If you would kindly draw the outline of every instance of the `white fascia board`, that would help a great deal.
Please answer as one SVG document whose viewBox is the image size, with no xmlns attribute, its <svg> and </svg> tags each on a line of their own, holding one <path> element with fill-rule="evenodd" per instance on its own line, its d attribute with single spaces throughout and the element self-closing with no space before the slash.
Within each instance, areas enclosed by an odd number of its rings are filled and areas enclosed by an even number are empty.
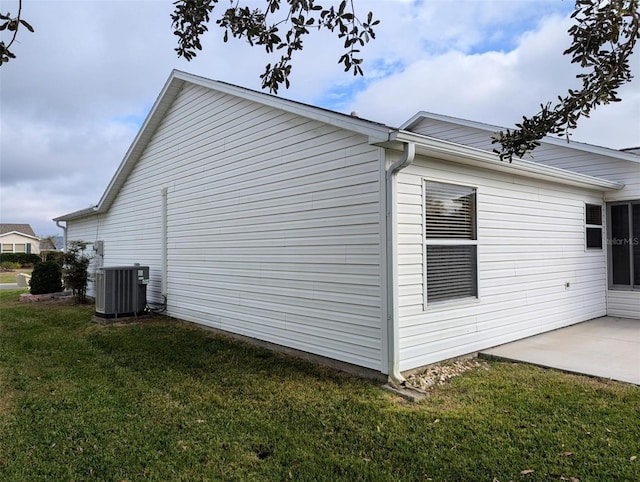
<svg viewBox="0 0 640 482">
<path fill-rule="evenodd" d="M 174 70 L 165 84 L 131 145 L 97 205 L 96 211 L 101 213 L 107 211 L 122 186 L 131 172 L 163 118 L 177 96 L 184 82 L 178 77 L 178 71 Z"/>
<path fill-rule="evenodd" d="M 493 170 L 570 185 L 600 190 L 618 190 L 623 188 L 624 184 L 596 177 L 581 174 L 520 159 L 514 159 L 512 163 L 501 161 L 498 155 L 482 150 L 405 131 L 396 131 L 390 135 L 389 140 L 403 143 L 412 142 L 416 144 L 416 150 L 418 154 L 434 157 L 459 163 L 473 165 Z"/>
<path fill-rule="evenodd" d="M 557 146 L 578 150 L 595 154 L 633 162 L 640 162 L 640 156 L 624 150 L 618 150 L 589 144 L 575 141 L 568 141 L 565 139 L 549 136 L 545 136 L 540 142 Z M 407 130 L 424 118 L 445 122 L 487 131 L 487 132 L 496 133 L 500 131 L 515 130 L 515 126 L 510 128 L 497 126 L 480 122 L 467 120 L 454 117 L 422 111 L 420 111 L 403 124 L 399 130 Z"/>
<path fill-rule="evenodd" d="M 32 239 L 37 240 L 41 240 L 41 238 L 27 234 L 17 231 L 13 231 L 1 234 L 0 233 L 0 237 L 2 237 L 10 235 L 18 235 Z"/>
<path fill-rule="evenodd" d="M 178 71 L 174 70 L 169 77 L 137 134 L 97 205 L 54 218 L 53 221 L 68 221 L 85 217 L 93 214 L 106 212 L 137 162 L 147 144 L 180 90 L 184 82 L 178 78 Z"/>
<path fill-rule="evenodd" d="M 180 71 L 174 71 L 174 76 L 188 82 L 268 106 L 289 112 L 297 115 L 368 136 L 378 138 L 386 138 L 393 129 L 386 125 L 302 103 L 282 98 L 269 94 L 209 79 Z"/>
<path fill-rule="evenodd" d="M 458 125 L 480 129 L 492 132 L 496 132 L 506 128 L 489 124 L 454 117 L 450 116 L 423 111 L 420 111 L 413 116 L 398 129 L 403 130 L 407 130 L 424 118 L 445 122 L 453 123 Z"/>
<path fill-rule="evenodd" d="M 98 212 L 98 206 L 91 206 L 91 207 L 76 211 L 52 219 L 54 222 L 61 221 L 68 221 L 83 218 Z"/>
</svg>

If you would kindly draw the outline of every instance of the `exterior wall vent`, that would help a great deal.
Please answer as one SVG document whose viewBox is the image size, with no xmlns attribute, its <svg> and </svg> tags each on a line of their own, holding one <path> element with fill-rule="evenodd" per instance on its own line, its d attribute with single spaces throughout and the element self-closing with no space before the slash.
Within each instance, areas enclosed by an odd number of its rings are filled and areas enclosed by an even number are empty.
<svg viewBox="0 0 640 482">
<path fill-rule="evenodd" d="M 146 289 L 149 279 L 149 266 L 135 266 L 103 267 L 96 269 L 95 287 L 96 285 L 95 316 L 103 318 L 111 318 L 136 316 L 144 313 L 146 308 Z"/>
</svg>

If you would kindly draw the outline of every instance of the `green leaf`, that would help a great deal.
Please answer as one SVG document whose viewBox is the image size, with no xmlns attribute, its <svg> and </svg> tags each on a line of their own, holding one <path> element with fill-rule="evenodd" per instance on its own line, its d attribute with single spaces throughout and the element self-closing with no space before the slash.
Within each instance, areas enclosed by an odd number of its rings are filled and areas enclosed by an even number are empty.
<svg viewBox="0 0 640 482">
<path fill-rule="evenodd" d="M 22 19 L 20 19 L 20 23 L 24 26 L 31 32 L 33 33 L 34 32 L 34 28 L 26 21 Z"/>
</svg>

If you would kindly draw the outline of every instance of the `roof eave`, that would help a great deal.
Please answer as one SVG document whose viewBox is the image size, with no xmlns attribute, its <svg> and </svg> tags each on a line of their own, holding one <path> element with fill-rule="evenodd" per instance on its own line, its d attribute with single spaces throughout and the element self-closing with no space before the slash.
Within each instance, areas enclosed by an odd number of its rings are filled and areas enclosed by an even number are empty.
<svg viewBox="0 0 640 482">
<path fill-rule="evenodd" d="M 106 212 L 117 195 L 118 192 L 137 162 L 163 118 L 177 96 L 184 82 L 177 73 L 179 72 L 174 70 L 165 84 L 128 150 L 106 189 L 96 207 L 96 212 Z"/>
<path fill-rule="evenodd" d="M 188 82 L 256 102 L 261 104 L 280 109 L 330 125 L 346 129 L 369 137 L 385 138 L 394 129 L 384 124 L 337 112 L 311 105 L 279 97 L 273 95 L 218 81 L 176 70 L 171 75 Z"/>
<path fill-rule="evenodd" d="M 577 173 L 554 167 L 544 165 L 530 161 L 515 159 L 510 163 L 500 160 L 499 155 L 482 150 L 405 131 L 395 131 L 388 139 L 392 142 L 385 147 L 393 147 L 393 142 L 412 142 L 416 144 L 417 153 L 463 164 L 471 164 L 498 171 L 579 187 L 601 190 L 621 190 L 625 184 L 609 180 Z"/>
<path fill-rule="evenodd" d="M 120 189 L 133 169 L 166 113 L 176 98 L 185 82 L 201 86 L 284 110 L 328 124 L 378 139 L 386 139 L 392 128 L 385 125 L 366 120 L 353 117 L 244 88 L 194 75 L 178 70 L 173 70 L 114 175 L 99 201 L 96 207 L 67 214 L 54 219 L 54 221 L 64 221 L 81 218 L 87 215 L 107 212 Z"/>
<path fill-rule="evenodd" d="M 595 154 L 633 162 L 640 162 L 640 156 L 626 151 L 631 149 L 624 149 L 618 150 L 594 145 L 576 141 L 572 141 L 552 136 L 546 136 L 540 141 L 544 143 L 574 149 Z M 407 130 L 414 126 L 423 118 L 446 122 L 482 130 L 493 133 L 507 130 L 508 128 L 450 116 L 423 111 L 420 111 L 412 117 L 400 127 L 400 130 Z"/>
<path fill-rule="evenodd" d="M 19 231 L 12 231 L 0 234 L 0 237 L 2 237 L 10 235 L 18 235 L 26 237 L 37 240 L 38 240 L 42 239 L 37 236 L 24 233 L 23 233 Z"/>
<path fill-rule="evenodd" d="M 69 213 L 52 219 L 54 222 L 63 221 L 69 221 L 78 219 L 82 218 L 98 213 L 98 206 L 94 206 Z"/>
</svg>

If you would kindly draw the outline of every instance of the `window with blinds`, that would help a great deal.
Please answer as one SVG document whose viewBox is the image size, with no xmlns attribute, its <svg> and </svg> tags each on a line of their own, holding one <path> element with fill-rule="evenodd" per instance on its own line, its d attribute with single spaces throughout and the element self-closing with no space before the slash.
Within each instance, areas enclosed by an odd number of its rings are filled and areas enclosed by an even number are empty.
<svg viewBox="0 0 640 482">
<path fill-rule="evenodd" d="M 430 181 L 425 181 L 425 225 L 426 293 L 427 303 L 473 297 L 477 297 L 477 240 L 476 217 L 476 188 Z"/>
<path fill-rule="evenodd" d="M 585 224 L 586 230 L 585 237 L 587 249 L 602 249 L 603 245 L 602 240 L 602 209 L 601 205 L 587 204 L 585 206 Z"/>
</svg>

